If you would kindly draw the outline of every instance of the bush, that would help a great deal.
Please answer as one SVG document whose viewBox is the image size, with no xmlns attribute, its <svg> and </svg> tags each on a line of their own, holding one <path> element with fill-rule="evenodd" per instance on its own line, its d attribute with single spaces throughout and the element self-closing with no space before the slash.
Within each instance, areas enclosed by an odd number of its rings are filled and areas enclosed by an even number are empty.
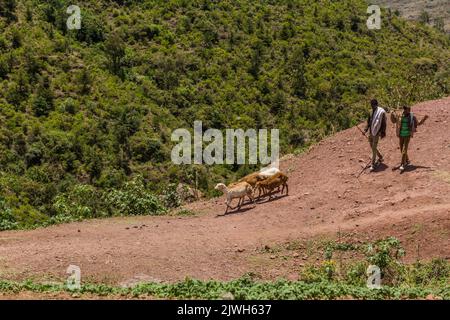
<svg viewBox="0 0 450 320">
<path fill-rule="evenodd" d="M 0 0 L 0 16 L 2 16 L 6 18 L 8 22 L 16 21 L 17 20 L 16 11 L 17 4 L 16 0 Z"/>
<path fill-rule="evenodd" d="M 7 205 L 5 199 L 0 196 L 0 231 L 17 229 L 19 228 L 19 224 L 16 220 L 11 209 Z"/>
<path fill-rule="evenodd" d="M 442 285 L 448 284 L 448 281 L 450 277 L 450 264 L 444 259 L 434 259 L 428 263 L 421 262 L 417 262 L 406 269 L 405 281 L 412 286 Z"/>
<path fill-rule="evenodd" d="M 369 264 L 378 266 L 380 268 L 383 282 L 393 284 L 402 281 L 404 270 L 401 270 L 402 266 L 399 260 L 399 258 L 403 257 L 405 253 L 398 239 L 391 237 L 381 240 L 367 246 L 366 249 L 366 256 Z"/>
<path fill-rule="evenodd" d="M 10 67 L 5 57 L 4 56 L 0 56 L 0 79 L 5 79 L 10 71 Z"/>
<path fill-rule="evenodd" d="M 182 199 L 177 189 L 177 184 L 170 184 L 163 190 L 161 198 L 163 203 L 166 208 L 176 208 L 182 205 Z"/>
<path fill-rule="evenodd" d="M 167 211 L 158 198 L 158 197 L 146 190 L 143 178 L 139 176 L 129 182 L 127 182 L 121 190 L 114 189 L 105 193 L 103 200 L 108 207 L 110 215 L 118 215 L 122 216 L 131 215 L 156 215 L 164 213 Z"/>
<path fill-rule="evenodd" d="M 300 279 L 307 283 L 339 282 L 354 286 L 366 286 L 367 280 L 367 270 L 370 264 L 380 267 L 382 279 L 382 287 L 405 287 L 409 288 L 422 287 L 445 287 L 450 279 L 450 264 L 443 259 L 435 259 L 429 262 L 419 262 L 409 265 L 403 263 L 399 260 L 405 253 L 399 240 L 392 237 L 361 245 L 356 245 L 349 243 L 336 243 L 332 242 L 327 244 L 324 249 L 325 253 L 325 259 L 320 265 L 307 265 L 300 273 Z M 335 262 L 332 258 L 334 251 L 356 251 L 365 255 L 365 259 L 344 263 L 339 270 Z"/>
<path fill-rule="evenodd" d="M 12 213 L 19 226 L 26 229 L 42 225 L 48 222 L 49 218 L 48 216 L 42 213 L 37 210 L 32 206 L 28 204 L 23 204 L 19 206 L 12 209 Z"/>
<path fill-rule="evenodd" d="M 89 185 L 76 185 L 70 192 L 63 194 L 57 196 L 54 201 L 53 206 L 57 216 L 56 220 L 60 219 L 64 220 L 64 217 L 68 219 L 71 218 L 75 219 L 100 217 L 106 215 L 102 210 L 104 204 L 100 202 L 101 196 L 93 186 Z"/>
<path fill-rule="evenodd" d="M 76 40 L 85 42 L 89 44 L 94 44 L 105 40 L 105 34 L 104 23 L 87 10 L 84 10 L 82 18 L 82 27 L 80 30 L 76 30 Z"/>
</svg>

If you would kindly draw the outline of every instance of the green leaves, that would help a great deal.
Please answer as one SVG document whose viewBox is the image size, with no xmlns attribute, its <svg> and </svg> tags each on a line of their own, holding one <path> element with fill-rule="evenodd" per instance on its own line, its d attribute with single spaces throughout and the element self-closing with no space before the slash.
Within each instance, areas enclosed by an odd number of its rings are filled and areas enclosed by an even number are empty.
<svg viewBox="0 0 450 320">
<path fill-rule="evenodd" d="M 166 212 L 165 207 L 160 203 L 159 199 L 145 188 L 143 178 L 138 176 L 134 180 L 127 182 L 121 190 L 112 190 L 104 194 L 103 199 L 105 204 L 109 209 L 110 215 L 158 215 Z"/>
<path fill-rule="evenodd" d="M 4 199 L 0 197 L 0 231 L 7 230 L 13 230 L 18 228 L 19 224 L 16 220 L 13 214 L 11 209 L 6 203 L 5 199 Z"/>
<path fill-rule="evenodd" d="M 0 0 L 0 16 L 2 16 L 6 18 L 8 22 L 12 22 L 17 20 L 16 10 L 17 4 L 16 0 Z"/>
<path fill-rule="evenodd" d="M 121 36 L 117 33 L 112 33 L 107 39 L 104 45 L 105 51 L 109 59 L 109 66 L 112 73 L 118 75 L 122 75 L 122 68 L 124 61 L 126 45 Z"/>
<path fill-rule="evenodd" d="M 140 284 L 131 288 L 122 288 L 96 284 L 82 284 L 81 289 L 76 293 L 87 294 L 93 294 L 101 296 L 116 295 L 133 297 L 148 296 L 170 299 L 222 299 L 224 295 L 232 295 L 235 300 L 290 300 L 351 298 L 358 299 L 422 299 L 431 294 L 444 299 L 450 299 L 450 289 L 448 285 L 440 288 L 432 287 L 383 287 L 377 290 L 369 289 L 364 286 L 358 286 L 329 282 L 307 283 L 299 281 L 291 281 L 281 280 L 270 282 L 257 282 L 245 276 L 239 279 L 228 282 L 194 280 L 189 278 L 181 282 L 171 284 L 151 283 Z M 0 292 L 18 292 L 27 290 L 34 292 L 70 292 L 67 288 L 60 284 L 39 284 L 28 281 L 20 283 L 0 280 Z"/>
</svg>

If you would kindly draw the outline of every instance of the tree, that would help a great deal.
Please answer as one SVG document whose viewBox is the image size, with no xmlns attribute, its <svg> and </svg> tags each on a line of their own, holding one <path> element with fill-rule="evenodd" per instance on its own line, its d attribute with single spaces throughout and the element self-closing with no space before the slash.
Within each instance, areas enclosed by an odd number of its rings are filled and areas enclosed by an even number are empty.
<svg viewBox="0 0 450 320">
<path fill-rule="evenodd" d="M 438 30 L 442 32 L 445 32 L 445 24 L 443 18 L 438 18 L 436 19 L 435 19 L 434 23 L 434 27 Z"/>
<path fill-rule="evenodd" d="M 101 20 L 97 17 L 88 11 L 84 10 L 82 18 L 82 29 L 73 31 L 76 32 L 76 40 L 81 41 L 91 44 L 100 42 L 105 40 L 105 32 L 104 27 Z"/>
<path fill-rule="evenodd" d="M 122 66 L 125 55 L 125 50 L 126 46 L 121 36 L 116 33 L 112 33 L 107 39 L 105 43 L 105 51 L 109 58 L 109 66 L 113 74 L 117 75 L 121 75 Z"/>
<path fill-rule="evenodd" d="M 424 11 L 422 11 L 419 17 L 419 21 L 424 24 L 429 24 L 430 22 L 430 16 L 428 12 Z"/>
<path fill-rule="evenodd" d="M 18 48 L 22 46 L 22 36 L 19 30 L 17 29 L 13 29 L 11 43 L 13 48 Z"/>
<path fill-rule="evenodd" d="M 19 105 L 28 98 L 29 94 L 29 84 L 30 80 L 27 71 L 21 68 L 15 72 L 12 76 L 12 81 L 10 85 L 10 88 L 8 92 L 7 97 L 8 102 L 15 105 Z"/>
<path fill-rule="evenodd" d="M 65 12 L 66 8 L 64 2 L 66 1 L 56 0 L 47 0 L 43 8 L 44 18 L 46 21 L 50 23 L 60 31 L 65 34 L 67 30 L 66 21 L 66 17 Z"/>
<path fill-rule="evenodd" d="M 0 79 L 2 79 L 6 78 L 6 77 L 10 71 L 11 68 L 10 67 L 5 57 L 4 56 L 0 56 Z"/>
<path fill-rule="evenodd" d="M 304 50 L 298 48 L 293 55 L 291 66 L 292 70 L 293 81 L 292 86 L 294 94 L 299 98 L 305 98 L 306 96 L 307 81 L 305 75 L 306 71 L 305 67 Z"/>
<path fill-rule="evenodd" d="M 202 30 L 204 43 L 206 48 L 210 48 L 218 42 L 219 38 L 219 36 L 213 24 L 209 22 L 206 22 L 201 28 Z"/>
<path fill-rule="evenodd" d="M 92 84 L 92 80 L 88 70 L 87 68 L 83 68 L 79 76 L 80 92 L 84 95 L 89 94 L 91 89 Z"/>
<path fill-rule="evenodd" d="M 6 18 L 8 22 L 12 22 L 17 20 L 17 17 L 15 13 L 16 8 L 17 4 L 16 5 L 16 0 L 0 0 L 0 16 L 2 16 Z"/>
<path fill-rule="evenodd" d="M 286 40 L 287 40 L 294 36 L 295 34 L 294 26 L 293 25 L 291 21 L 287 22 L 286 22 L 282 25 L 282 29 L 280 35 L 281 39 Z"/>
<path fill-rule="evenodd" d="M 284 111 L 286 104 L 286 99 L 282 91 L 280 89 L 274 96 L 272 99 L 271 106 L 271 112 L 278 115 Z"/>
<path fill-rule="evenodd" d="M 31 5 L 27 5 L 26 8 L 25 17 L 27 22 L 32 22 L 33 20 L 33 13 Z"/>
<path fill-rule="evenodd" d="M 250 75 L 251 73 L 256 80 L 258 78 L 262 62 L 262 58 L 264 51 L 264 46 L 262 41 L 258 40 L 254 47 L 253 55 L 251 61 L 251 65 L 249 71 Z"/>
<path fill-rule="evenodd" d="M 44 76 L 41 80 L 37 90 L 37 93 L 32 105 L 32 109 L 35 116 L 39 117 L 43 116 L 47 116 L 54 108 L 54 99 L 52 91 L 50 85 L 50 81 L 48 76 Z"/>
<path fill-rule="evenodd" d="M 359 25 L 361 21 L 360 17 L 356 14 L 353 14 L 351 17 L 351 23 L 350 21 L 351 26 L 351 30 L 354 32 L 358 32 L 359 30 Z"/>
</svg>

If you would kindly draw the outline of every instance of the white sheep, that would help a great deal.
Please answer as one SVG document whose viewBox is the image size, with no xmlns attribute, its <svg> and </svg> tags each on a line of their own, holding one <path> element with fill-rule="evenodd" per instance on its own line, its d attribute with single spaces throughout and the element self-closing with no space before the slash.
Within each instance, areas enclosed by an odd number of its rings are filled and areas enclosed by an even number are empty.
<svg viewBox="0 0 450 320">
<path fill-rule="evenodd" d="M 236 208 L 240 209 L 242 205 L 245 200 L 245 196 L 248 196 L 254 205 L 255 203 L 253 196 L 253 188 L 249 183 L 245 182 L 238 182 L 238 183 L 231 185 L 228 187 L 222 183 L 217 184 L 215 187 L 216 190 L 219 190 L 226 194 L 227 199 L 225 203 L 226 203 L 227 207 L 225 215 L 230 207 L 233 211 L 235 209 L 230 206 L 232 200 L 239 197 L 239 202 Z"/>
<path fill-rule="evenodd" d="M 274 167 L 268 167 L 270 168 L 265 167 L 267 168 L 263 168 L 259 171 L 259 175 L 267 178 L 270 177 L 274 176 L 275 174 L 280 173 L 280 170 L 278 168 Z"/>
</svg>

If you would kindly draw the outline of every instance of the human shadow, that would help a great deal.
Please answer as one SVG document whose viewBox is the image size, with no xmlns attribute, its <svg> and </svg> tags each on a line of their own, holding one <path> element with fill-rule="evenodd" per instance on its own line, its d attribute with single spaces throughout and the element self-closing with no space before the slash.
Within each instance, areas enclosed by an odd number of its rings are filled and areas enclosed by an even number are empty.
<svg viewBox="0 0 450 320">
<path fill-rule="evenodd" d="M 418 169 L 431 169 L 431 167 L 423 166 L 417 165 L 419 166 L 413 165 L 408 165 L 402 173 L 403 175 L 403 173 L 412 172 Z"/>
<path fill-rule="evenodd" d="M 381 163 L 377 166 L 376 166 L 374 171 L 372 172 L 382 172 L 389 168 L 385 163 Z"/>
</svg>

